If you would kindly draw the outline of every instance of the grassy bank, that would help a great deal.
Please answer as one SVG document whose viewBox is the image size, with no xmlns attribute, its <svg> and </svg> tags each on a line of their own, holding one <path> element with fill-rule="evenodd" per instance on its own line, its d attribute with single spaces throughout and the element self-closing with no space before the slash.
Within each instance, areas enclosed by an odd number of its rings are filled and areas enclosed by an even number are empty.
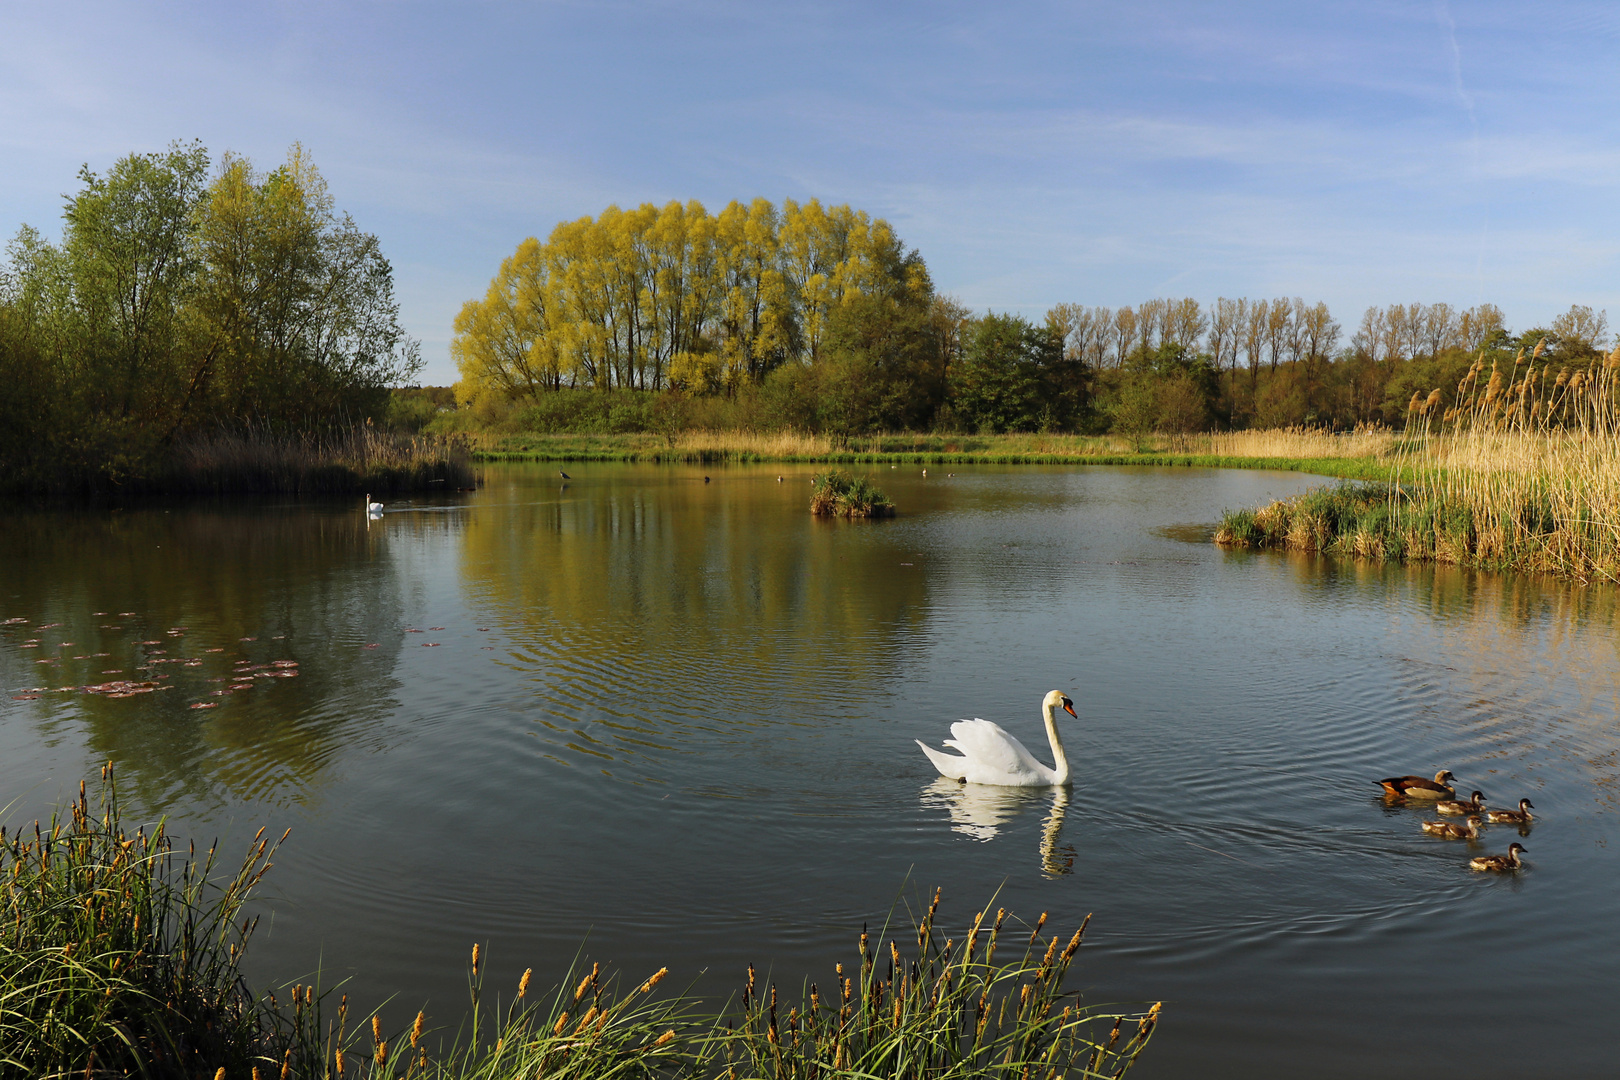
<svg viewBox="0 0 1620 1080">
<path fill-rule="evenodd" d="M 1620 351 L 1575 373 L 1533 368 L 1534 355 L 1509 368 L 1476 364 L 1460 382 L 1455 405 L 1441 412 L 1439 391 L 1412 401 L 1412 423 L 1389 459 L 1388 484 L 1311 493 L 1255 510 L 1229 511 L 1216 536 L 1217 542 L 1236 546 L 1273 547 L 1390 560 L 1429 560 L 1488 568 L 1559 574 L 1581 580 L 1620 581 Z"/>
<path fill-rule="evenodd" d="M 667 968 L 626 990 L 597 964 L 575 970 L 549 993 L 531 993 L 531 973 L 525 972 L 511 997 L 486 990 L 479 947 L 471 949 L 471 1013 L 453 1035 L 431 1030 L 424 1014 L 402 1031 L 385 1031 L 375 1014 L 352 1013 L 347 999 L 301 984 L 257 996 L 240 972 L 256 922 L 243 914 L 278 845 L 258 836 L 238 869 L 224 870 L 214 850 L 182 856 L 162 825 L 126 832 L 109 766 L 94 799 L 84 788 L 66 815 L 0 840 L 0 1076 L 202 1078 L 513 1080 L 532 1077 L 822 1080 L 1117 1077 L 1130 1068 L 1153 1034 L 1160 1008 L 1126 1013 L 1088 1007 L 1062 987 L 1085 933 L 1043 935 L 1044 913 L 1027 934 L 1002 910 L 980 912 L 959 939 L 936 927 L 940 895 L 907 926 L 860 932 L 857 955 L 830 973 L 826 992 L 814 981 L 795 991 L 758 981 L 750 966 L 740 996 L 717 1006 L 688 996 L 659 993 Z"/>
<path fill-rule="evenodd" d="M 780 462 L 827 464 L 1047 464 L 1164 465 L 1227 468 L 1268 468 L 1364 479 L 1385 479 L 1398 440 L 1391 432 L 1369 431 L 1339 435 L 1300 429 L 1287 430 L 1136 437 L 1021 434 L 997 435 L 893 434 L 842 438 L 793 432 L 691 431 L 665 436 L 646 434 L 596 435 L 474 435 L 472 445 L 475 458 L 486 461 L 631 461 L 675 463 Z"/>
</svg>

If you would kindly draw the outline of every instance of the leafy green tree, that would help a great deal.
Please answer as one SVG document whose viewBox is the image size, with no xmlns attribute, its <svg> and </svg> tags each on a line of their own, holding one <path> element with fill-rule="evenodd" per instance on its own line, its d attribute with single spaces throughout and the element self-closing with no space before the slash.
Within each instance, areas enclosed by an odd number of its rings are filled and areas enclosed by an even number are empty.
<svg viewBox="0 0 1620 1080">
<path fill-rule="evenodd" d="M 1065 356 L 1063 329 L 1055 323 L 1037 327 L 1021 316 L 991 313 L 973 322 L 965 333 L 961 358 L 950 373 L 950 389 L 953 408 L 960 423 L 984 432 L 1072 430 L 1080 421 L 1089 403 L 1084 364 L 1079 359 Z"/>
</svg>

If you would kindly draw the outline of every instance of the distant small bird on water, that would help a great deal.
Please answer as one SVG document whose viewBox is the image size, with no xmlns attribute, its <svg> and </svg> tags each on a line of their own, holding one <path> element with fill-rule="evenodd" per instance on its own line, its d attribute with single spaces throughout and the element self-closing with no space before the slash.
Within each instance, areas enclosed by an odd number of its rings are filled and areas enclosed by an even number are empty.
<svg viewBox="0 0 1620 1080">
<path fill-rule="evenodd" d="M 775 479 L 780 483 L 783 482 L 783 477 L 779 476 Z"/>
<path fill-rule="evenodd" d="M 705 475 L 704 480 L 706 484 L 710 482 L 710 477 Z"/>
<path fill-rule="evenodd" d="M 569 474 L 564 471 L 559 470 L 560 475 L 563 479 L 568 480 L 572 479 Z"/>
</svg>

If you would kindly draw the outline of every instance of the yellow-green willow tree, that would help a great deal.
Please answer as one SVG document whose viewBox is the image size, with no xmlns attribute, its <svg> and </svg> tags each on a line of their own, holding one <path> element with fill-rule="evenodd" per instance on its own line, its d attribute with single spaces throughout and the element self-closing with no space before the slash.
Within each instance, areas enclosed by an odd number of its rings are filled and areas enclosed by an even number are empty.
<svg viewBox="0 0 1620 1080">
<path fill-rule="evenodd" d="M 848 207 L 784 201 L 780 210 L 763 198 L 746 205 L 735 201 L 714 217 L 698 201 L 623 209 L 611 205 L 598 216 L 558 224 L 544 243 L 530 237 L 502 265 L 482 300 L 468 300 L 457 317 L 451 349 L 459 369 L 458 397 L 465 402 L 490 394 L 509 399 L 565 387 L 715 392 L 758 381 L 781 364 L 817 360 L 834 311 L 860 297 L 912 295 L 925 302 L 932 289 L 919 257 L 906 253 L 887 222 Z"/>
</svg>

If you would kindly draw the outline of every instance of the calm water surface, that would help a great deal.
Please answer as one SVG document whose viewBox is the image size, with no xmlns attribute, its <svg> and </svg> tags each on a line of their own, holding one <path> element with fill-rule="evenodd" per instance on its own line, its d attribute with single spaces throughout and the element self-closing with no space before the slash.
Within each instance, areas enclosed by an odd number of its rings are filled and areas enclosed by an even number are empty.
<svg viewBox="0 0 1620 1080">
<path fill-rule="evenodd" d="M 577 465 L 566 487 L 551 467 L 495 467 L 477 495 L 396 506 L 372 523 L 348 506 L 238 503 L 81 512 L 8 511 L 0 524 L 0 619 L 27 619 L 0 631 L 0 801 L 11 824 L 31 818 L 112 758 L 142 815 L 168 814 L 177 834 L 242 844 L 260 824 L 294 832 L 273 873 L 253 974 L 265 984 L 323 969 L 358 1000 L 459 1018 L 470 943 L 486 943 L 494 987 L 530 966 L 555 981 L 580 948 L 638 978 L 664 964 L 705 992 L 730 993 L 751 961 L 793 986 L 851 956 L 858 927 L 939 884 L 953 929 L 989 900 L 1067 928 L 1096 913 L 1073 983 L 1095 1002 L 1166 1000 L 1165 1020 L 1137 1076 L 1366 1075 L 1398 1058 L 1407 1068 L 1493 1075 L 1612 1076 L 1614 1039 L 1603 1018 L 1620 995 L 1615 829 L 1620 761 L 1615 593 L 1556 582 L 1219 551 L 1199 529 L 1221 511 L 1325 482 L 1292 474 L 1140 469 L 878 470 L 904 515 L 885 522 L 818 522 L 807 515 L 808 468 L 711 469 Z M 1072 691 L 1081 717 L 1063 726 L 1076 777 L 1071 792 L 1006 792 L 939 783 L 912 739 L 938 742 L 961 716 L 994 718 L 1046 756 L 1037 703 L 1053 687 Z M 1502 807 L 1533 799 L 1527 871 L 1510 878 L 1469 873 L 1465 860 L 1522 838 L 1498 825 L 1476 847 L 1421 835 L 1419 811 L 1385 807 L 1372 779 L 1442 766 Z M 241 660 L 297 660 L 299 675 L 220 695 Z M 155 673 L 174 689 L 117 699 L 59 689 Z"/>
</svg>

